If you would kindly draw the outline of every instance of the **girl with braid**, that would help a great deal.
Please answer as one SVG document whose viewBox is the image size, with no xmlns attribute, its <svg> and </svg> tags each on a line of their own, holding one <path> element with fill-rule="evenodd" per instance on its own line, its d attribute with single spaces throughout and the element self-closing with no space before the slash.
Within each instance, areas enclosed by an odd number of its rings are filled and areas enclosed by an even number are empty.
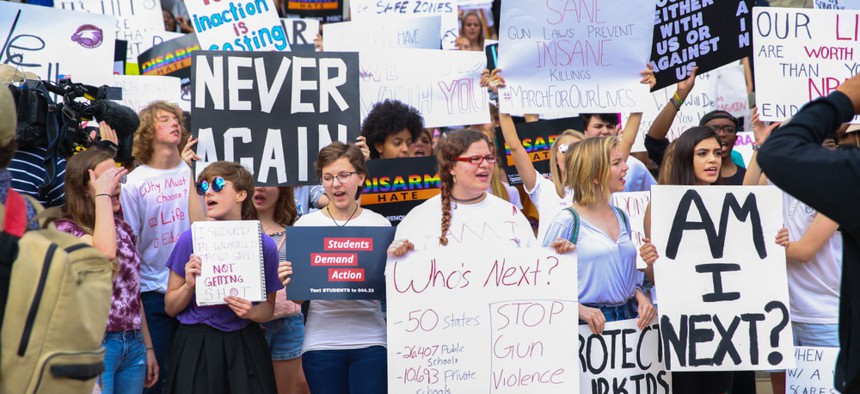
<svg viewBox="0 0 860 394">
<path fill-rule="evenodd" d="M 441 195 L 434 196 L 412 210 L 398 226 L 394 242 L 389 249 L 389 254 L 401 256 L 410 250 L 442 247 L 451 244 L 469 244 L 486 241 L 518 247 L 538 246 L 528 220 L 514 205 L 500 198 L 487 193 L 490 183 L 496 157 L 489 140 L 483 133 L 472 130 L 459 130 L 450 134 L 437 144 L 437 157 L 441 187 Z M 573 245 L 568 240 L 556 240 L 550 245 L 560 253 L 573 250 Z M 432 223 L 440 223 L 440 227 L 435 227 Z"/>
</svg>

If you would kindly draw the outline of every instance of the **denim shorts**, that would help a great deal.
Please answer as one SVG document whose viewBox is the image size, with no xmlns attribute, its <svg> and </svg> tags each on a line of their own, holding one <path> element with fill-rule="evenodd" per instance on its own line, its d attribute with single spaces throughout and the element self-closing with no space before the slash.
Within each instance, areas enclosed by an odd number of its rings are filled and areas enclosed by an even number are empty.
<svg viewBox="0 0 860 394">
<path fill-rule="evenodd" d="M 272 360 L 277 361 L 289 360 L 301 357 L 301 352 L 304 334 L 304 319 L 302 313 L 297 313 L 286 317 L 261 324 L 265 334 L 265 339 L 269 346 Z"/>
<path fill-rule="evenodd" d="M 795 346 L 828 347 L 839 347 L 839 343 L 838 324 L 819 324 L 807 323 L 791 322 L 794 338 L 794 342 Z"/>
</svg>

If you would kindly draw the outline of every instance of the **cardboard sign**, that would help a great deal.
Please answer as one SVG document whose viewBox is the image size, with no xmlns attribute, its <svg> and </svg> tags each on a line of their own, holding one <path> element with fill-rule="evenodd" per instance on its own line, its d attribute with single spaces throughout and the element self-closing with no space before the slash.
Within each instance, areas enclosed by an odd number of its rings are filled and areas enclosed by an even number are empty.
<svg viewBox="0 0 860 394">
<path fill-rule="evenodd" d="M 705 0 L 692 2 L 686 7 L 676 2 L 658 1 L 654 26 L 651 64 L 657 78 L 656 90 L 673 85 L 689 76 L 693 67 L 698 66 L 698 73 L 703 73 L 750 55 L 752 38 L 750 32 L 752 23 L 750 10 L 753 4 L 753 0 L 724 1 Z"/>
<path fill-rule="evenodd" d="M 191 23 L 201 44 L 201 48 L 213 51 L 219 50 L 228 51 L 290 51 L 288 39 L 273 3 L 265 0 L 228 0 L 222 1 L 200 0 L 185 0 L 186 7 L 192 17 Z"/>
<path fill-rule="evenodd" d="M 657 247 L 659 259 L 654 263 L 663 349 L 667 369 L 672 371 L 733 370 L 769 370 L 790 368 L 794 366 L 792 332 L 789 320 L 788 297 L 784 248 L 774 243 L 774 239 L 783 222 L 781 192 L 773 186 L 653 186 L 652 191 L 652 242 Z"/>
<path fill-rule="evenodd" d="M 835 9 L 839 10 L 848 9 L 860 9 L 860 0 L 813 0 L 813 8 L 820 9 Z"/>
<path fill-rule="evenodd" d="M 343 11 L 343 0 L 286 0 L 286 14 L 294 15 L 302 18 L 309 17 L 338 17 L 337 20 L 327 20 L 327 22 L 337 22 L 342 19 Z"/>
<path fill-rule="evenodd" d="M 358 61 L 356 53 L 308 53 L 300 55 L 280 52 L 220 52 L 200 51 L 194 53 L 192 68 L 192 99 L 194 115 L 191 120 L 192 134 L 199 139 L 195 150 L 202 160 L 196 161 L 195 170 L 197 174 L 211 162 L 223 160 L 240 162 L 253 172 L 257 186 L 318 184 L 311 174 L 318 151 L 335 140 L 346 142 L 353 141 L 359 136 Z"/>
<path fill-rule="evenodd" d="M 361 206 L 369 209 L 385 217 L 395 226 L 415 207 L 432 197 L 440 193 L 440 180 L 437 170 L 437 162 L 434 156 L 412 158 L 368 160 L 367 165 L 368 174 L 361 196 Z"/>
<path fill-rule="evenodd" d="M 95 85 L 109 84 L 112 74 L 116 34 L 115 29 L 117 21 L 115 17 L 54 9 L 40 6 L 26 5 L 10 2 L 0 2 L 0 59 L 0 63 L 12 66 L 22 71 L 35 73 L 41 80 L 56 81 L 65 76 L 72 76 L 73 82 Z"/>
<path fill-rule="evenodd" d="M 572 118 L 544 120 L 516 124 L 517 133 L 522 145 L 528 154 L 536 170 L 543 176 L 547 178 L 551 177 L 549 157 L 552 145 L 559 134 L 569 129 L 581 131 L 583 127 L 582 118 L 577 116 Z M 496 146 L 504 149 L 504 161 L 498 164 L 504 168 L 509 184 L 514 185 L 522 184 L 522 180 L 517 170 L 508 144 L 504 143 L 503 146 Z M 505 141 L 500 126 L 496 131 L 496 145 Z"/>
<path fill-rule="evenodd" d="M 756 7 L 754 11 L 754 46 L 756 98 L 760 118 L 764 121 L 782 121 L 794 115 L 804 104 L 817 98 L 831 93 L 845 80 L 860 72 L 860 65 L 854 61 L 853 53 L 858 49 L 856 43 L 858 39 L 856 12 L 848 11 Z"/>
<path fill-rule="evenodd" d="M 593 112 L 597 113 L 634 111 L 642 106 L 648 90 L 646 85 L 640 84 L 640 72 L 648 61 L 653 31 L 653 14 L 642 11 L 654 9 L 655 0 L 603 0 L 587 2 L 506 2 L 502 4 L 501 15 L 503 30 L 499 35 L 499 68 L 503 69 L 507 87 L 499 90 L 500 110 L 504 113 L 574 113 Z"/>
<path fill-rule="evenodd" d="M 375 16 L 384 16 L 391 19 L 403 17 L 407 18 L 419 16 L 437 15 L 441 17 L 441 23 L 439 36 L 442 42 L 442 49 L 456 49 L 455 41 L 459 34 L 459 23 L 457 15 L 458 4 L 456 0 L 425 1 L 421 0 L 414 1 L 392 0 L 350 0 L 351 20 L 356 21 Z"/>
<path fill-rule="evenodd" d="M 646 210 L 651 200 L 650 192 L 645 191 L 639 192 L 621 192 L 612 194 L 612 205 L 620 209 L 626 213 L 631 230 L 631 239 L 637 250 L 636 259 L 636 268 L 642 270 L 646 269 L 646 264 L 639 255 L 638 250 L 644 243 L 643 239 L 645 238 L 644 221 Z"/>
<path fill-rule="evenodd" d="M 139 54 L 153 45 L 153 37 L 164 32 L 164 24 L 160 2 L 153 0 L 112 0 L 108 2 L 101 0 L 59 0 L 54 2 L 54 7 L 66 10 L 116 16 L 118 21 L 115 30 L 117 39 L 128 40 L 127 62 L 135 63 Z"/>
<path fill-rule="evenodd" d="M 409 253 L 400 258 L 389 258 L 386 268 L 388 363 L 388 386 L 391 393 L 437 392 L 464 393 L 569 393 L 578 391 L 577 337 L 570 334 L 578 325 L 576 258 L 574 254 L 558 255 L 545 248 L 511 248 L 489 243 L 473 245 L 441 248 Z"/>
<path fill-rule="evenodd" d="M 453 51 L 418 49 L 400 49 L 381 52 L 364 52 L 361 56 L 361 104 L 362 122 L 374 105 L 386 99 L 395 99 L 415 107 L 422 115 L 425 127 L 434 127 L 481 124 L 490 122 L 488 96 L 485 88 L 480 87 L 480 76 L 485 67 L 485 57 L 482 52 L 472 51 Z"/>
<path fill-rule="evenodd" d="M 178 104 L 184 111 L 190 111 L 190 107 L 189 103 L 181 99 L 181 79 L 168 76 L 136 76 L 114 75 L 114 82 L 111 86 L 122 88 L 122 100 L 117 101 L 138 113 L 152 102 L 158 100 L 165 100 L 169 102 Z"/>
<path fill-rule="evenodd" d="M 193 247 L 194 253 L 201 258 L 201 274 L 196 278 L 195 294 L 198 306 L 226 304 L 223 299 L 228 296 L 237 296 L 250 301 L 262 301 L 266 300 L 265 272 L 260 225 L 259 221 L 200 221 L 192 223 Z"/>
<path fill-rule="evenodd" d="M 347 51 L 382 50 L 390 48 L 409 48 L 440 49 L 440 41 L 438 33 L 440 28 L 441 18 L 437 15 L 424 16 L 405 18 L 390 18 L 380 17 L 366 18 L 358 21 L 330 24 L 324 25 L 323 46 L 324 51 Z"/>
<path fill-rule="evenodd" d="M 395 231 L 393 227 L 299 227 L 286 228 L 286 236 L 291 246 L 287 248 L 287 260 L 292 262 L 294 271 L 289 286 L 288 296 L 293 300 L 344 299 L 385 299 L 385 284 L 384 273 L 387 249 L 393 240 Z"/>
<path fill-rule="evenodd" d="M 662 354 L 659 326 L 655 321 L 643 330 L 638 329 L 637 318 L 623 321 L 607 322 L 601 335 L 593 334 L 587 324 L 579 326 L 580 382 L 579 393 L 607 393 L 612 392 L 666 394 L 671 393 L 672 382 L 671 375 L 664 367 Z"/>
<path fill-rule="evenodd" d="M 285 31 L 292 50 L 297 51 L 302 50 L 314 52 L 314 41 L 317 35 L 320 31 L 319 29 L 320 25 L 319 21 L 312 19 L 301 19 L 293 18 L 291 19 L 281 18 L 282 25 Z"/>
<path fill-rule="evenodd" d="M 797 368 L 786 370 L 786 393 L 837 393 L 834 384 L 835 365 L 839 350 L 839 348 L 809 347 L 797 346 L 794 350 L 794 354 Z"/>
</svg>

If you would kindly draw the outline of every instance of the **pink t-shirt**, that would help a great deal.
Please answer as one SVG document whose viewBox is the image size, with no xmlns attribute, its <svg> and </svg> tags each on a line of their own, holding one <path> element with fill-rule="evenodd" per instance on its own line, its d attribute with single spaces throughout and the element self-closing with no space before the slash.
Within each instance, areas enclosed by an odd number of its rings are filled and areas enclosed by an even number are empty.
<svg viewBox="0 0 860 394">
<path fill-rule="evenodd" d="M 115 332 L 140 329 L 141 325 L 140 313 L 141 309 L 140 296 L 140 256 L 135 244 L 133 232 L 129 225 L 120 219 L 115 218 L 117 237 L 117 271 L 113 276 L 113 286 L 110 312 L 106 332 Z M 56 228 L 60 231 L 66 232 L 78 237 L 88 234 L 77 224 L 64 218 L 55 222 Z"/>
</svg>

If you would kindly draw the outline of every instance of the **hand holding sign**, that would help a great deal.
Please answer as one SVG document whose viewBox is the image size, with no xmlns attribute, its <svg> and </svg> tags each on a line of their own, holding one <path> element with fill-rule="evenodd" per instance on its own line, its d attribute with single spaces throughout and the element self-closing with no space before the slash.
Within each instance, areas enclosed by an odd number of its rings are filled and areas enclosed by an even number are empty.
<svg viewBox="0 0 860 394">
<path fill-rule="evenodd" d="M 281 261 L 278 267 L 278 277 L 281 281 L 284 286 L 287 286 L 291 279 L 291 275 L 293 274 L 292 263 L 289 261 Z"/>
<path fill-rule="evenodd" d="M 192 253 L 189 260 L 185 266 L 185 283 L 190 287 L 195 287 L 196 283 L 196 279 L 201 273 L 201 266 L 202 262 L 199 256 Z"/>
</svg>

